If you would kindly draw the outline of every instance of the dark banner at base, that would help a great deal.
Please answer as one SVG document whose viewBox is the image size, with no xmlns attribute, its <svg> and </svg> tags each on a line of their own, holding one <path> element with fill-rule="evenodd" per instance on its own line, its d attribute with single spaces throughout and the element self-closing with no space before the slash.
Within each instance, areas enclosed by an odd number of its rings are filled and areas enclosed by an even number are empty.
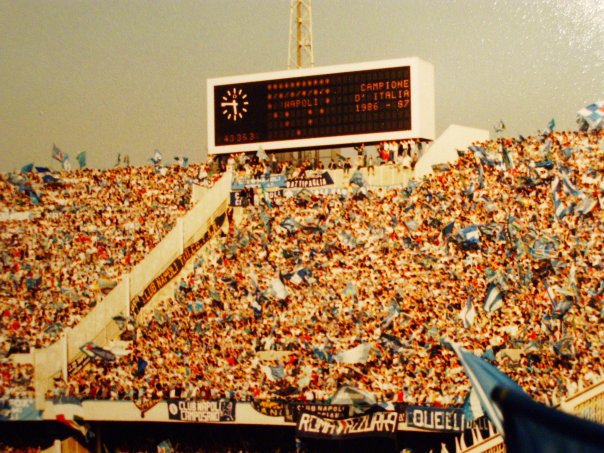
<svg viewBox="0 0 604 453">
<path fill-rule="evenodd" d="M 338 405 L 314 403 L 289 403 L 285 409 L 284 420 L 287 422 L 299 423 L 298 422 L 302 413 L 309 413 L 321 417 L 331 419 L 341 419 L 350 417 L 351 413 L 351 405 Z"/>
<path fill-rule="evenodd" d="M 259 413 L 267 416 L 276 417 L 280 417 L 284 416 L 285 412 L 285 404 L 275 401 L 266 401 L 263 400 L 259 401 L 252 401 L 251 406 Z"/>
<path fill-rule="evenodd" d="M 322 417 L 307 413 L 302 413 L 297 425 L 296 436 L 300 438 L 331 439 L 335 440 L 374 436 L 391 437 L 396 436 L 398 425 L 398 414 L 395 412 L 376 412 L 374 413 L 350 418 L 335 420 Z"/>
<path fill-rule="evenodd" d="M 407 426 L 417 428 L 434 431 L 445 432 L 461 432 L 469 427 L 462 409 L 444 408 L 417 406 L 408 406 L 406 412 Z"/>
<path fill-rule="evenodd" d="M 173 399 L 168 399 L 167 403 L 169 419 L 174 420 L 192 422 L 226 422 L 235 421 L 235 401 L 228 400 L 212 401 L 204 401 Z"/>
</svg>

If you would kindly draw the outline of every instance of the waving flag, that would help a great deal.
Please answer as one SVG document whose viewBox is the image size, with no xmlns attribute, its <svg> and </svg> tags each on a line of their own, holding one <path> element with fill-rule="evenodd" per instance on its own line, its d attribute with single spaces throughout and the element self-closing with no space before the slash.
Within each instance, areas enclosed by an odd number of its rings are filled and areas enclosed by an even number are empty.
<svg viewBox="0 0 604 453">
<path fill-rule="evenodd" d="M 550 287 L 544 279 L 543 283 L 546 289 L 547 294 L 552 304 L 552 315 L 551 319 L 562 319 L 570 309 L 573 304 L 573 300 L 566 298 L 559 300 L 558 299 L 555 294 L 553 288 Z"/>
<path fill-rule="evenodd" d="M 449 344 L 458 356 L 487 416 L 500 434 L 504 435 L 507 451 L 520 452 L 529 451 L 534 453 L 557 452 L 601 452 L 604 444 L 604 426 L 543 405 L 534 401 L 512 380 L 496 368 L 454 344 Z"/>
<path fill-rule="evenodd" d="M 479 229 L 476 225 L 472 225 L 461 230 L 457 233 L 462 244 L 463 245 L 477 245 L 480 241 L 480 233 Z"/>
<path fill-rule="evenodd" d="M 457 355 L 471 383 L 472 387 L 476 392 L 480 401 L 480 404 L 495 427 L 500 434 L 504 434 L 503 423 L 503 415 L 500 409 L 494 402 L 491 397 L 493 390 L 497 387 L 511 389 L 521 394 L 526 395 L 520 386 L 496 368 L 473 354 L 463 349 L 458 344 L 448 343 Z"/>
<path fill-rule="evenodd" d="M 544 135 L 546 135 L 550 133 L 554 130 L 555 126 L 555 119 L 553 118 L 549 121 L 548 126 L 544 132 Z"/>
<path fill-rule="evenodd" d="M 495 133 L 499 133 L 505 130 L 506 130 L 506 126 L 502 120 L 500 120 L 497 124 L 493 126 Z"/>
<path fill-rule="evenodd" d="M 596 129 L 604 124 L 604 101 L 600 101 L 589 105 L 582 109 L 577 112 L 579 118 L 583 120 L 587 124 L 588 128 L 592 129 Z"/>
<path fill-rule="evenodd" d="M 56 160 L 62 163 L 63 163 L 66 157 L 66 156 L 54 143 L 53 145 L 51 157 Z"/>
<path fill-rule="evenodd" d="M 576 212 L 582 215 L 585 215 L 589 213 L 595 208 L 598 203 L 598 202 L 595 198 L 588 196 L 584 196 L 582 200 L 578 204 L 576 207 Z"/>
<path fill-rule="evenodd" d="M 442 229 L 442 234 L 445 239 L 447 239 L 452 233 L 455 225 L 455 221 L 453 221 L 448 224 Z"/>
<path fill-rule="evenodd" d="M 256 155 L 256 156 L 260 161 L 268 159 L 268 157 L 266 153 L 262 147 L 261 147 L 257 150 Z"/>
<path fill-rule="evenodd" d="M 509 151 L 505 146 L 503 149 L 503 162 L 507 170 L 510 170 L 515 168 L 515 164 L 513 160 L 513 158 Z"/>
<path fill-rule="evenodd" d="M 77 162 L 78 160 L 79 168 L 81 169 L 86 167 L 87 163 L 87 155 L 86 151 L 81 151 L 76 157 Z"/>
<path fill-rule="evenodd" d="M 581 193 L 574 185 L 570 180 L 569 176 L 569 172 L 568 168 L 564 167 L 561 167 L 560 172 L 562 177 L 563 187 L 565 193 L 570 194 L 574 196 L 579 196 Z"/>
<path fill-rule="evenodd" d="M 151 159 L 152 162 L 156 165 L 158 165 L 161 161 L 163 158 L 163 156 L 160 150 L 156 149 L 154 153 L 154 155 Z"/>
<path fill-rule="evenodd" d="M 467 395 L 462 408 L 467 421 L 473 421 L 485 415 L 477 392 L 473 387 L 470 391 Z"/>
<path fill-rule="evenodd" d="M 464 328 L 470 328 L 476 315 L 475 309 L 472 303 L 472 299 L 469 295 L 466 304 L 460 313 L 460 317 L 463 323 Z"/>
<path fill-rule="evenodd" d="M 363 343 L 353 348 L 342 352 L 335 355 L 335 362 L 352 364 L 357 363 L 366 363 L 371 349 L 371 344 L 367 343 Z"/>
<path fill-rule="evenodd" d="M 175 156 L 174 159 L 181 167 L 185 168 L 189 167 L 188 166 L 189 157 L 185 156 Z"/>
<path fill-rule="evenodd" d="M 499 288 L 496 284 L 492 283 L 488 286 L 484 304 L 484 308 L 487 313 L 491 313 L 499 309 L 503 306 L 503 296 Z"/>
<path fill-rule="evenodd" d="M 28 173 L 33 171 L 34 165 L 33 163 L 29 163 L 21 168 L 21 173 Z"/>
<path fill-rule="evenodd" d="M 290 233 L 293 233 L 300 229 L 302 225 L 297 221 L 294 219 L 290 217 L 288 217 L 280 223 L 280 226 L 285 229 Z"/>
<path fill-rule="evenodd" d="M 279 278 L 275 278 L 270 281 L 269 286 L 272 291 L 272 293 L 277 299 L 281 300 L 287 298 L 288 294 L 287 289 L 283 283 Z"/>
</svg>

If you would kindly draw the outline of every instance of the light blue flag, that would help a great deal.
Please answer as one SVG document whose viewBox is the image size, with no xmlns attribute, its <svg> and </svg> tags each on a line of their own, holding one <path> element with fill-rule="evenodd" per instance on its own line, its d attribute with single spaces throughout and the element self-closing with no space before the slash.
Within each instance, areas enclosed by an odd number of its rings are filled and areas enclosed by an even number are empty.
<svg viewBox="0 0 604 453">
<path fill-rule="evenodd" d="M 486 157 L 487 155 L 486 151 L 485 149 L 481 147 L 476 145 L 473 145 L 468 148 L 474 153 L 477 154 L 481 155 L 478 157 Z"/>
<path fill-rule="evenodd" d="M 491 313 L 499 309 L 503 306 L 503 296 L 497 284 L 492 283 L 488 285 L 488 286 L 484 304 L 484 308 L 487 313 Z"/>
<path fill-rule="evenodd" d="M 478 244 L 480 241 L 480 234 L 478 226 L 474 225 L 465 228 L 459 231 L 458 234 L 463 244 Z"/>
<path fill-rule="evenodd" d="M 33 163 L 29 163 L 21 168 L 21 173 L 28 173 L 33 171 L 34 165 Z"/>
<path fill-rule="evenodd" d="M 496 368 L 473 354 L 463 349 L 458 344 L 448 343 L 456 353 L 471 383 L 473 389 L 477 394 L 480 404 L 495 427 L 500 434 L 504 434 L 503 423 L 503 415 L 500 409 L 494 402 L 491 396 L 495 387 L 508 388 L 521 394 L 526 395 L 520 386 Z"/>
<path fill-rule="evenodd" d="M 189 159 L 187 156 L 181 156 L 183 157 L 177 156 L 175 156 L 174 159 L 181 167 L 186 168 L 188 167 L 188 163 Z"/>
<path fill-rule="evenodd" d="M 174 451 L 173 447 L 169 439 L 168 439 L 161 442 L 157 445 L 157 453 L 173 453 Z"/>
<path fill-rule="evenodd" d="M 546 289 L 546 292 L 552 304 L 552 314 L 551 319 L 562 319 L 572 307 L 573 303 L 573 299 L 564 298 L 564 299 L 556 297 L 553 288 L 550 287 L 544 279 L 543 283 Z"/>
<path fill-rule="evenodd" d="M 87 163 L 87 152 L 85 151 L 81 151 L 76 157 L 77 162 L 78 160 L 79 168 L 81 169 L 86 167 Z"/>
<path fill-rule="evenodd" d="M 493 395 L 493 399 L 500 408 L 504 416 L 505 442 L 508 452 L 554 453 L 578 452 L 585 453 L 601 453 L 604 442 L 604 426 L 544 405 L 536 402 L 526 395 L 506 388 L 497 388 Z"/>
<path fill-rule="evenodd" d="M 359 187 L 364 187 L 365 184 L 362 173 L 358 170 L 355 170 L 350 179 L 350 183 Z"/>
<path fill-rule="evenodd" d="M 604 426 L 566 413 L 536 402 L 527 395 L 514 381 L 494 367 L 456 345 L 450 344 L 459 358 L 487 416 L 495 426 L 498 432 L 504 436 L 507 451 L 536 453 L 569 452 L 595 453 L 601 451 L 604 444 Z"/>
</svg>

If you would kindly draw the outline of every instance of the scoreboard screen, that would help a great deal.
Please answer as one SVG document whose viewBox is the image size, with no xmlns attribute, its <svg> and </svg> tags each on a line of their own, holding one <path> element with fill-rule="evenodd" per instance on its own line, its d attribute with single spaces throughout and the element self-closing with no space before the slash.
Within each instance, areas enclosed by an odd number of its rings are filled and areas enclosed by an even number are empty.
<svg viewBox="0 0 604 453">
<path fill-rule="evenodd" d="M 251 151 L 262 147 L 266 150 L 278 150 L 315 147 L 407 138 L 433 139 L 434 119 L 432 66 L 415 58 L 411 59 L 289 71 L 253 76 L 245 76 L 208 80 L 208 132 L 210 154 Z M 427 119 L 420 116 L 421 111 L 428 112 Z"/>
</svg>

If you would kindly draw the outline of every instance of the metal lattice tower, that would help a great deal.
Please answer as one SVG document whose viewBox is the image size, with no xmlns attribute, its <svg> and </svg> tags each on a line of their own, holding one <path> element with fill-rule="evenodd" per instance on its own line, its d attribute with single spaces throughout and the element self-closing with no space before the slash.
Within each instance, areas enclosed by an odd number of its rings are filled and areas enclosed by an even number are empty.
<svg viewBox="0 0 604 453">
<path fill-rule="evenodd" d="M 312 21 L 311 0 L 291 0 L 290 9 L 290 27 L 289 40 L 288 63 L 288 69 L 293 69 L 310 67 L 314 67 L 312 28 Z"/>
</svg>

